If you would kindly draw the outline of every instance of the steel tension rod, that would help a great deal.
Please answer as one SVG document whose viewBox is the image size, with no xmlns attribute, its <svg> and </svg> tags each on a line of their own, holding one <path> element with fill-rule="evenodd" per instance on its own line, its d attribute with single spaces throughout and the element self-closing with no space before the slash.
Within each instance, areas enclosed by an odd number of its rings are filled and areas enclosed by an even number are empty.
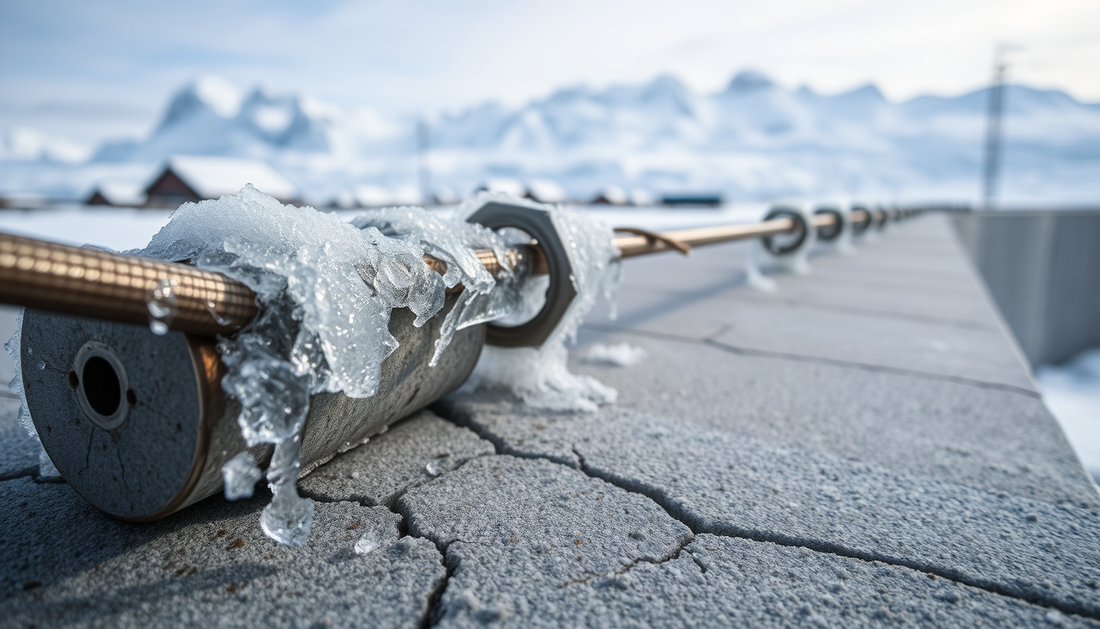
<svg viewBox="0 0 1100 629">
<path fill-rule="evenodd" d="M 258 312 L 254 292 L 244 284 L 221 274 L 183 264 L 120 254 L 93 248 L 72 246 L 8 234 L 0 233 L 0 303 L 126 323 L 146 324 L 149 318 L 148 301 L 150 293 L 165 281 L 172 286 L 177 312 L 169 325 L 171 329 L 201 336 L 232 333 L 248 324 Z M 779 218 L 762 222 L 677 230 L 655 234 L 639 230 L 613 238 L 624 258 L 700 246 L 791 233 L 800 227 L 792 218 Z M 507 266 L 512 268 L 527 259 L 532 274 L 544 274 L 548 271 L 537 245 L 509 248 Z M 491 250 L 475 250 L 478 259 L 495 278 L 505 267 Z M 886 220 L 886 211 L 855 209 L 849 214 L 852 224 Z M 837 225 L 837 214 L 826 213 L 813 216 L 813 227 L 819 229 Z M 424 261 L 439 274 L 446 271 L 446 263 L 428 255 Z"/>
</svg>

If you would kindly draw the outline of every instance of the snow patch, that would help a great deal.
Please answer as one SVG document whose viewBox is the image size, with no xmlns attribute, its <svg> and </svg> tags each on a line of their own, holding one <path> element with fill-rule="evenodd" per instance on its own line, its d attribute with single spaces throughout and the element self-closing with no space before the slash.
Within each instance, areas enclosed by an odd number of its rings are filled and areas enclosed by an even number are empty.
<svg viewBox="0 0 1100 629">
<path fill-rule="evenodd" d="M 625 343 L 613 345 L 594 344 L 582 359 L 586 363 L 601 364 L 622 367 L 629 367 L 639 363 L 648 355 L 644 349 Z"/>
<path fill-rule="evenodd" d="M 616 390 L 603 384 L 590 376 L 573 374 L 568 371 L 566 343 L 574 341 L 581 321 L 601 293 L 610 300 L 618 285 L 621 268 L 611 229 L 576 209 L 540 205 L 501 195 L 481 194 L 456 212 L 459 217 L 467 216 L 490 200 L 548 210 L 558 232 L 564 240 L 573 270 L 572 280 L 577 295 L 552 333 L 541 347 L 506 348 L 486 346 L 465 391 L 471 391 L 481 387 L 498 386 L 507 388 L 531 407 L 558 411 L 593 412 L 601 405 L 615 402 L 618 394 Z"/>
<path fill-rule="evenodd" d="M 1064 365 L 1042 365 L 1036 370 L 1035 377 L 1042 391 L 1044 402 L 1061 425 L 1079 458 L 1095 482 L 1100 483 L 1100 347 L 1082 353 Z"/>
</svg>

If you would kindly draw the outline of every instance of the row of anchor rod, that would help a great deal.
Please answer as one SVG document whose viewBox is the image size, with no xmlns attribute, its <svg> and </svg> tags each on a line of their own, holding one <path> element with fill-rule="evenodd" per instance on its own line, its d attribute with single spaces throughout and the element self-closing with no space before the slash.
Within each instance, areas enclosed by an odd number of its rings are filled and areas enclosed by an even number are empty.
<svg viewBox="0 0 1100 629">
<path fill-rule="evenodd" d="M 249 287 L 225 275 L 184 264 L 119 254 L 95 248 L 70 246 L 26 237 L 0 233 L 0 303 L 127 323 L 148 324 L 150 317 L 150 300 L 155 297 L 163 302 L 158 305 L 174 310 L 174 316 L 164 319 L 170 329 L 203 336 L 231 333 L 246 326 L 257 314 L 256 294 Z M 630 233 L 613 238 L 624 258 L 678 249 L 685 253 L 692 247 L 794 232 L 800 227 L 793 218 L 779 218 L 765 222 L 676 230 L 659 233 L 630 229 L 622 230 Z M 547 264 L 536 244 L 513 247 L 508 252 L 507 268 L 526 266 L 531 274 L 547 274 Z M 495 278 L 506 268 L 491 250 L 475 250 L 479 260 Z M 887 211 L 855 209 L 849 215 L 853 224 L 887 220 Z M 813 216 L 812 225 L 818 229 L 835 226 L 838 214 L 824 213 Z M 425 262 L 440 275 L 446 271 L 446 263 L 426 254 Z"/>
</svg>

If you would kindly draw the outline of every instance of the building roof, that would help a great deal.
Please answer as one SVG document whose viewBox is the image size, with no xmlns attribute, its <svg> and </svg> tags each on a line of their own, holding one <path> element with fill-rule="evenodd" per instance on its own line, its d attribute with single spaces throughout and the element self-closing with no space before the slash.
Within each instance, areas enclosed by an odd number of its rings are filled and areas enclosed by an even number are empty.
<svg viewBox="0 0 1100 629">
<path fill-rule="evenodd" d="M 146 199 L 146 194 L 140 185 L 131 183 L 115 182 L 102 182 L 96 186 L 88 198 L 90 203 L 98 194 L 108 205 L 127 207 L 125 206 L 135 207 L 143 205 Z"/>
<path fill-rule="evenodd" d="M 627 193 L 622 187 L 614 185 L 608 185 L 601 189 L 594 199 L 592 203 L 618 205 L 626 205 L 629 200 Z"/>
<path fill-rule="evenodd" d="M 476 191 L 487 191 L 495 193 L 504 193 L 517 197 L 523 197 L 527 191 L 526 187 L 519 180 L 508 178 L 488 178 Z"/>
<path fill-rule="evenodd" d="M 212 199 L 236 193 L 247 184 L 251 184 L 260 191 L 282 200 L 292 199 L 296 193 L 295 187 L 269 165 L 263 161 L 235 158 L 196 156 L 172 156 L 166 166 L 166 170 L 170 170 L 193 190 L 199 197 Z"/>
<path fill-rule="evenodd" d="M 563 187 L 555 181 L 547 179 L 535 179 L 528 182 L 527 189 L 527 196 L 536 201 L 544 203 L 560 203 L 566 201 L 567 196 Z"/>
</svg>

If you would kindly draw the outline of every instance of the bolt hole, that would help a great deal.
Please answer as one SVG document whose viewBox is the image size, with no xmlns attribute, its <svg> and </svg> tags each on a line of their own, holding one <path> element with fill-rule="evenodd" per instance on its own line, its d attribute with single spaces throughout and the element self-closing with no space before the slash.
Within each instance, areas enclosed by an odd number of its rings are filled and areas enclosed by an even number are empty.
<svg viewBox="0 0 1100 629">
<path fill-rule="evenodd" d="M 126 393 L 126 397 L 127 401 L 130 406 L 134 406 L 137 404 L 137 400 L 136 395 L 132 389 L 128 389 Z"/>
<path fill-rule="evenodd" d="M 75 371 L 71 370 L 68 373 L 68 381 L 72 389 L 76 389 L 79 385 L 79 379 Z"/>
<path fill-rule="evenodd" d="M 93 356 L 86 361 L 82 371 L 81 378 L 84 393 L 89 404 L 95 412 L 105 417 L 110 417 L 117 412 L 121 404 L 121 386 L 117 372 L 111 363 L 99 356 Z"/>
</svg>

